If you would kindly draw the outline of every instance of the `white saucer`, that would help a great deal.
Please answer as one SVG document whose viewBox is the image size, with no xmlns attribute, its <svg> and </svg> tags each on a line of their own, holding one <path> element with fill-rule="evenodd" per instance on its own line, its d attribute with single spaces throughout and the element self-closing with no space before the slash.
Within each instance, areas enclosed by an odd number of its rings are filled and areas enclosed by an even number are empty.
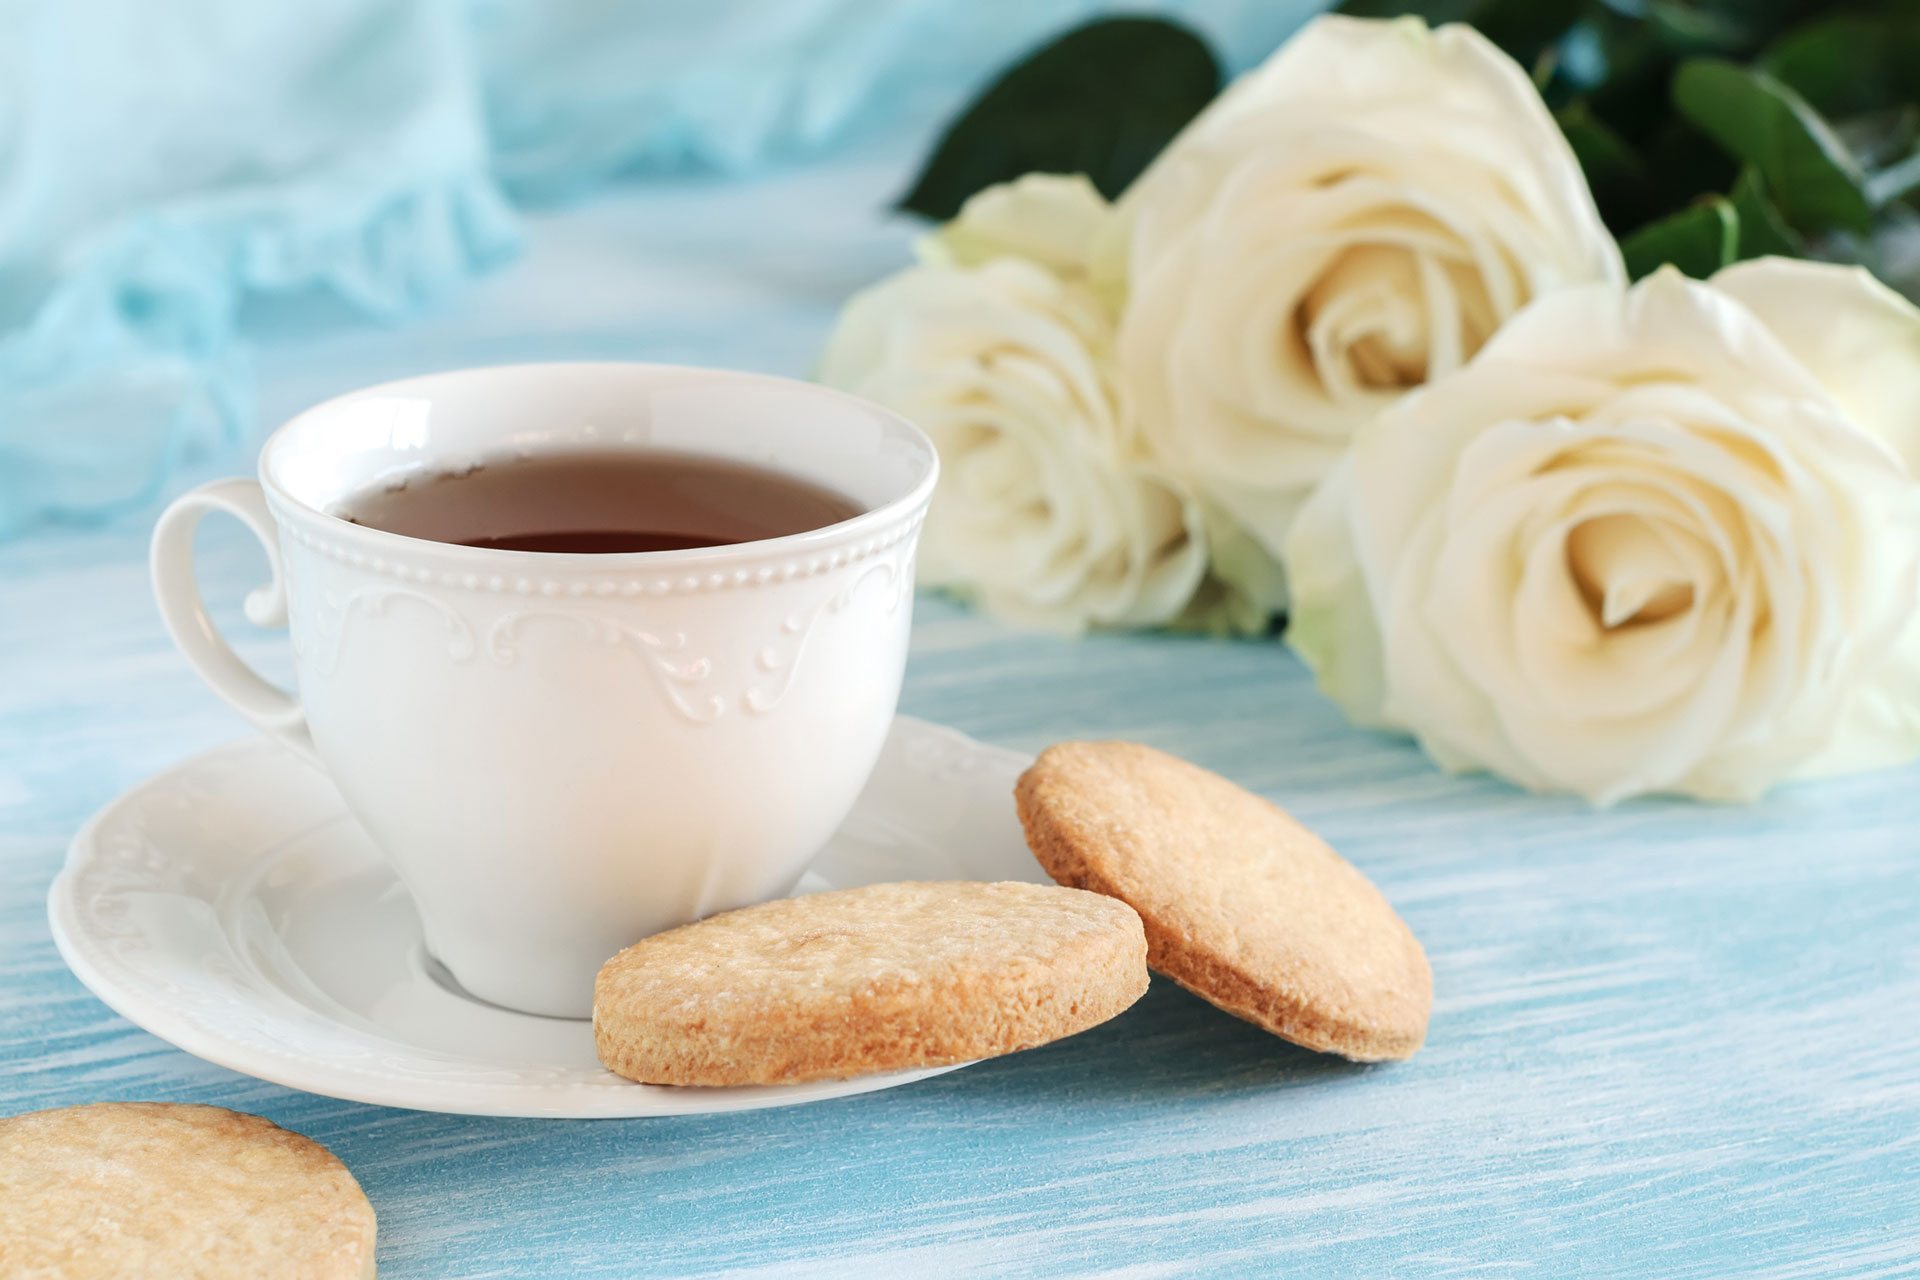
<svg viewBox="0 0 1920 1280">
<path fill-rule="evenodd" d="M 633 1084 L 604 1071 L 596 1060 L 589 1023 L 514 1013 L 465 995 L 426 953 L 412 901 L 322 774 L 264 738 L 208 751 L 152 778 L 111 803 L 77 836 L 49 897 L 50 921 L 59 951 L 80 980 L 116 1012 L 176 1046 L 218 1064 L 283 1085 L 355 1101 L 452 1113 L 583 1118 L 687 1115 L 785 1105 L 861 1093 L 925 1078 L 947 1068 L 791 1086 L 695 1089 Z M 1011 789 L 1027 758 L 927 722 L 897 718 L 879 766 L 849 819 L 820 856 L 800 892 L 899 879 L 1044 879 L 1022 842 Z"/>
</svg>

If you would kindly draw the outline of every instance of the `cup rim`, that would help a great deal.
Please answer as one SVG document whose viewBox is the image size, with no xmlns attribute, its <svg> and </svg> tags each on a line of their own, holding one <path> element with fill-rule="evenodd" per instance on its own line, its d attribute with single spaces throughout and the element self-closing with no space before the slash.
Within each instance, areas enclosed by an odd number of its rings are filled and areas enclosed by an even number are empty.
<svg viewBox="0 0 1920 1280">
<path fill-rule="evenodd" d="M 367 385 L 327 398 L 293 415 L 275 428 L 260 448 L 256 478 L 273 503 L 332 533 L 417 554 L 444 555 L 479 569 L 592 567 L 601 572 L 671 568 L 712 560 L 806 551 L 888 528 L 912 517 L 928 504 L 940 474 L 939 452 L 924 431 L 900 413 L 856 394 L 802 379 L 750 371 L 646 361 L 529 361 L 458 367 Z M 536 551 L 448 543 L 359 524 L 323 510 L 289 492 L 272 472 L 276 454 L 299 424 L 355 400 L 378 395 L 421 391 L 423 385 L 466 375 L 506 370 L 530 375 L 575 373 L 586 370 L 619 370 L 631 373 L 689 374 L 716 380 L 759 383 L 839 402 L 880 419 L 920 448 L 926 459 L 925 473 L 903 495 L 825 526 L 776 537 L 703 547 L 609 553 Z"/>
</svg>

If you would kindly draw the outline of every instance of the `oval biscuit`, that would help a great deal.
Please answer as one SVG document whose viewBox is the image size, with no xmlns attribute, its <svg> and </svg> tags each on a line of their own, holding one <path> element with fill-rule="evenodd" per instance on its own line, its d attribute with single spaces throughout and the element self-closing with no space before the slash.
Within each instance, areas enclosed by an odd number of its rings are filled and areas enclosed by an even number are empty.
<svg viewBox="0 0 1920 1280">
<path fill-rule="evenodd" d="M 645 939 L 610 959 L 595 981 L 594 1030 L 600 1059 L 611 1071 L 644 1083 L 710 1086 L 787 1083 L 950 1064 L 1005 1054 L 1068 1036 L 1116 1016 L 1144 993 L 1148 980 L 1142 922 L 1127 906 L 1096 894 L 1027 883 L 920 882 L 883 884 L 781 900 L 726 913 Z"/>
<path fill-rule="evenodd" d="M 261 1118 L 210 1106 L 157 1103 L 102 1103 L 28 1113 L 0 1119 L 0 1275 L 59 1277 L 63 1280 L 136 1276 L 144 1278 L 298 1276 L 321 1280 L 362 1280 L 375 1274 L 375 1212 L 345 1165 L 323 1146 Z"/>
<path fill-rule="evenodd" d="M 1150 966 L 1218 1006 L 1299 1045 L 1363 1061 L 1409 1058 L 1424 1041 L 1432 1000 L 1432 971 L 1416 937 L 1367 878 L 1277 806 L 1196 765 L 1141 745 L 1123 742 L 1067 742 L 1047 749 L 1019 780 L 1015 796 L 1029 846 L 1055 881 L 1116 897 L 1136 909 L 1146 925 Z"/>
</svg>

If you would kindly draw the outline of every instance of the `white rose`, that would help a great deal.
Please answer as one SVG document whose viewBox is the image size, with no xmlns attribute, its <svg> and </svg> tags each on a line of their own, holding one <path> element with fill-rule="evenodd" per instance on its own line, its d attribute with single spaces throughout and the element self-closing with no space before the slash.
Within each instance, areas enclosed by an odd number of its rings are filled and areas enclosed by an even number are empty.
<svg viewBox="0 0 1920 1280">
<path fill-rule="evenodd" d="M 1124 275 L 1127 292 L 1116 357 L 1122 384 L 1155 455 L 1220 503 L 1277 555 L 1297 507 L 1343 451 L 1354 428 L 1412 388 L 1456 369 L 1529 300 L 1562 284 L 1624 279 L 1617 250 L 1599 218 L 1576 160 L 1522 68 L 1469 27 L 1323 17 L 1308 24 L 1265 64 L 1240 79 L 1188 127 L 1120 200 L 1117 225 L 1101 248 L 1101 275 Z"/>
<path fill-rule="evenodd" d="M 1572 790 L 1600 803 L 1647 791 L 1747 799 L 1789 775 L 1892 763 L 1920 750 L 1920 694 L 1912 620 L 1920 587 L 1920 490 L 1907 463 L 1920 458 L 1920 312 L 1857 269 L 1762 259 L 1696 283 L 1667 268 L 1629 291 L 1598 284 L 1545 297 L 1508 324 L 1471 364 L 1397 404 L 1359 432 L 1351 454 L 1300 515 L 1285 557 L 1295 594 L 1291 642 L 1355 720 L 1409 729 L 1445 768 L 1488 768 L 1530 788 Z"/>
<path fill-rule="evenodd" d="M 920 541 L 920 580 L 930 585 L 959 589 L 1009 620 L 1071 632 L 1092 625 L 1140 626 L 1171 622 L 1185 611 L 1205 575 L 1207 555 L 1201 511 L 1188 493 L 1127 456 L 1110 374 L 1111 316 L 1084 281 L 1085 248 L 1108 207 L 1084 180 L 1041 177 L 976 196 L 955 223 L 921 247 L 926 264 L 894 276 L 851 300 L 822 360 L 821 379 L 896 409 L 929 433 L 941 455 L 943 476 Z"/>
</svg>

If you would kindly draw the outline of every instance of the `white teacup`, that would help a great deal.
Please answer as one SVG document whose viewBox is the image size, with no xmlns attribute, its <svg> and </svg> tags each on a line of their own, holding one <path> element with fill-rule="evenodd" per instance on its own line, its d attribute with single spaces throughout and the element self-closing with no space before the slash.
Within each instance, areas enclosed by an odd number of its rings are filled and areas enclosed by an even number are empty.
<svg viewBox="0 0 1920 1280">
<path fill-rule="evenodd" d="M 788 892 L 850 808 L 876 760 L 896 706 L 907 651 L 915 544 L 937 473 L 928 439 L 896 415 L 840 392 L 773 377 L 634 364 L 546 364 L 459 371 L 386 384 L 321 404 L 283 425 L 263 447 L 258 480 L 219 480 L 179 498 L 160 519 L 151 548 L 155 587 L 169 632 L 210 685 L 254 724 L 324 767 L 413 894 L 431 953 L 474 995 L 513 1008 L 559 1016 L 586 1016 L 596 969 L 617 950 L 652 932 Z M 863 514 L 808 533 L 716 548 L 615 554 L 525 552 L 436 543 L 357 525 L 332 513 L 349 497 L 407 474 L 458 471 L 488 460 L 571 449 L 686 452 L 767 467 L 845 494 Z M 215 509 L 240 517 L 267 546 L 274 579 L 246 600 L 250 621 L 291 628 L 299 698 L 261 679 L 216 634 L 195 587 L 191 545 L 198 520 Z"/>
</svg>

